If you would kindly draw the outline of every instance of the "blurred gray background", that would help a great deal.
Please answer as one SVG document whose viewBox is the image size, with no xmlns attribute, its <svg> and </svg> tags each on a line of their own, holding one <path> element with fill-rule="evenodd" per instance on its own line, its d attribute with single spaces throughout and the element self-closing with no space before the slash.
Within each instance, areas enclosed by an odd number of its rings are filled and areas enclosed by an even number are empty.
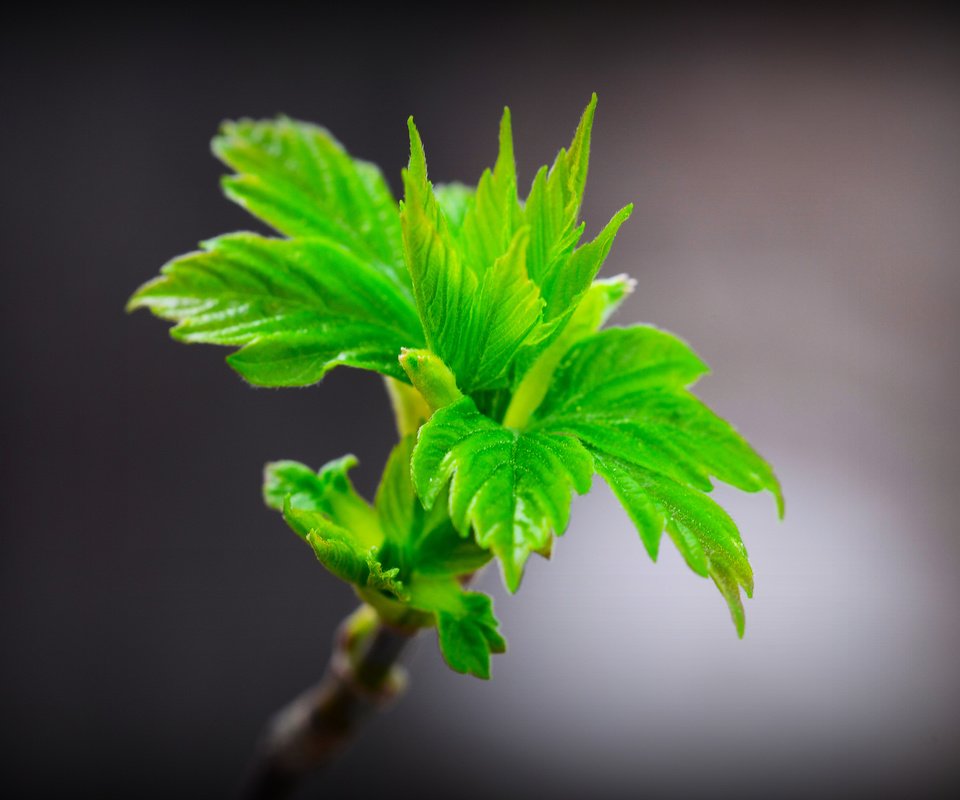
<svg viewBox="0 0 960 800">
<path fill-rule="evenodd" d="M 521 184 L 568 141 L 592 90 L 600 95 L 585 213 L 589 235 L 627 201 L 636 204 L 603 273 L 631 272 L 639 286 L 616 322 L 653 322 L 686 337 L 714 369 L 699 394 L 740 428 L 775 465 L 786 489 L 787 519 L 777 523 L 772 499 L 717 490 L 740 524 L 758 579 L 741 642 L 713 585 L 689 572 L 668 545 L 655 566 L 605 486 L 579 500 L 552 562 L 534 562 L 517 597 L 506 597 L 494 571 L 484 576 L 511 645 L 488 684 L 447 671 L 429 635 L 409 658 L 413 690 L 304 796 L 370 798 L 389 791 L 426 797 L 925 797 L 948 791 L 960 745 L 960 542 L 956 517 L 957 303 L 960 286 L 960 38 L 952 16 L 923 11 L 710 12 L 694 6 L 640 15 L 587 10 L 431 12 L 332 14 L 320 8 L 239 6 L 223 17 L 183 12 L 33 16 L 0 32 L 2 330 L 6 360 L 0 577 L 0 784 L 17 796 L 229 798 L 265 717 L 319 676 L 335 624 L 355 605 L 349 591 L 325 573 L 258 496 L 261 463 L 284 456 L 319 465 L 348 451 L 360 457 L 357 485 L 370 494 L 393 439 L 388 407 L 376 376 L 343 370 L 307 390 L 253 391 L 224 365 L 222 349 L 174 345 L 157 319 L 122 313 L 126 297 L 165 261 L 215 233 L 258 226 L 218 194 L 219 167 L 206 146 L 222 118 L 284 113 L 327 125 L 354 153 L 379 163 L 396 189 L 407 146 L 404 120 L 413 113 L 423 134 L 433 180 L 474 180 L 494 158 L 499 110 L 512 106 Z"/>
</svg>

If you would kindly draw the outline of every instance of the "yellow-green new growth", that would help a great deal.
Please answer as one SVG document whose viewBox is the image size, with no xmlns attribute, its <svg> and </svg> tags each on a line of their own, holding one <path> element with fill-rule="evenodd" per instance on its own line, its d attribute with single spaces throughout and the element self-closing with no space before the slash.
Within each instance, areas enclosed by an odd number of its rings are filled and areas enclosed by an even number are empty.
<svg viewBox="0 0 960 800">
<path fill-rule="evenodd" d="M 432 185 L 420 133 L 409 119 L 410 161 L 402 172 L 403 200 L 395 201 L 377 167 L 351 157 L 325 129 L 288 119 L 225 123 L 212 149 L 234 173 L 223 180 L 225 194 L 278 231 L 277 238 L 247 233 L 219 237 L 168 264 L 129 301 L 175 323 L 172 333 L 177 340 L 237 347 L 227 360 L 247 381 L 260 386 L 302 386 L 316 383 L 334 366 L 352 366 L 386 375 L 402 438 L 388 460 L 373 506 L 358 495 L 347 477 L 351 456 L 314 471 L 292 461 L 268 464 L 263 494 L 331 572 L 349 583 L 387 621 L 402 626 L 437 626 L 441 651 L 452 668 L 488 678 L 490 655 L 505 648 L 488 596 L 463 589 L 468 579 L 495 556 L 508 589 L 517 591 L 530 554 L 547 555 L 568 524 L 572 494 L 588 492 L 594 473 L 607 481 L 635 524 L 652 559 L 665 531 L 695 573 L 713 578 L 728 604 L 739 635 L 745 626 L 740 589 L 751 595 L 754 579 L 736 524 L 708 495 L 716 478 L 746 491 L 771 491 L 782 514 L 782 494 L 771 468 L 737 432 L 695 397 L 690 388 L 708 369 L 684 341 L 652 326 L 603 327 L 633 287 L 632 279 L 596 277 L 633 206 L 627 205 L 589 242 L 580 219 L 597 101 L 591 98 L 569 146 L 537 172 L 525 197 L 518 192 L 510 110 L 500 120 L 498 157 L 473 188 L 459 183 Z"/>
</svg>

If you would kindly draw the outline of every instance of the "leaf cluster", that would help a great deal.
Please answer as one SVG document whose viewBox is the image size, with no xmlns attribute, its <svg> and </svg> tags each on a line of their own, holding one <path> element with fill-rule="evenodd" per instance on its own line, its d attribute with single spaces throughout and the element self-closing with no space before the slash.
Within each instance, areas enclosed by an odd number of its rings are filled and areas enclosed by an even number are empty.
<svg viewBox="0 0 960 800">
<path fill-rule="evenodd" d="M 264 498 L 311 547 L 320 561 L 387 617 L 401 624 L 437 625 L 441 649 L 452 668 L 486 678 L 490 655 L 505 648 L 487 596 L 462 588 L 468 577 L 496 556 L 508 590 L 517 590 L 530 554 L 548 555 L 569 522 L 572 494 L 588 492 L 594 474 L 602 475 L 626 509 L 654 560 L 665 531 L 694 572 L 712 578 L 725 598 L 741 636 L 744 624 L 741 590 L 751 595 L 754 579 L 740 535 L 730 517 L 707 496 L 715 478 L 749 492 L 769 490 L 783 507 L 779 485 L 770 467 L 737 432 L 689 391 L 708 368 L 681 339 L 651 326 L 603 327 L 634 285 L 627 277 L 597 278 L 630 205 L 623 209 L 590 241 L 580 220 L 596 102 L 593 96 L 568 147 L 537 172 L 525 197 L 518 192 L 510 112 L 502 115 L 497 162 L 473 185 L 431 183 L 420 133 L 409 120 L 410 160 L 402 175 L 403 199 L 395 200 L 378 168 L 352 156 L 323 128 L 285 118 L 227 123 L 213 143 L 214 153 L 235 172 L 222 181 L 226 195 L 276 230 L 278 236 L 235 233 L 204 242 L 199 251 L 172 260 L 129 301 L 175 323 L 171 333 L 177 340 L 232 346 L 229 364 L 255 386 L 310 386 L 338 365 L 377 371 L 420 412 L 390 456 L 373 506 L 358 496 L 349 480 L 350 456 L 315 471 L 290 461 L 267 465 Z"/>
</svg>

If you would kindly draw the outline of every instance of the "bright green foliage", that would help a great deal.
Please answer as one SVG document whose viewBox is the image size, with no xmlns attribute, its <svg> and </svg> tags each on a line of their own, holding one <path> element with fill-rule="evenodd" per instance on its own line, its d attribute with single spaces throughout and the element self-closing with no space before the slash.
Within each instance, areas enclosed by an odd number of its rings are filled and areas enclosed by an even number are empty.
<svg viewBox="0 0 960 800">
<path fill-rule="evenodd" d="M 652 327 L 638 326 L 626 329 L 609 329 L 584 338 L 571 348 L 555 374 L 551 388 L 535 416 L 534 430 L 562 431 L 575 434 L 592 447 L 665 474 L 670 478 L 709 492 L 712 475 L 747 492 L 769 490 L 776 497 L 782 514 L 782 498 L 779 485 L 770 467 L 729 424 L 717 416 L 685 389 L 708 369 L 680 339 Z"/>
<path fill-rule="evenodd" d="M 404 377 L 397 362 L 398 349 L 423 342 L 416 313 L 403 291 L 372 263 L 365 262 L 340 245 L 326 239 L 269 239 L 250 234 L 235 234 L 204 242 L 202 251 L 173 260 L 162 268 L 162 276 L 141 288 L 130 302 L 130 308 L 147 307 L 158 315 L 178 323 L 171 333 L 180 341 L 239 346 L 243 349 L 228 358 L 229 363 L 250 382 L 262 386 L 298 386 L 318 382 L 330 368 L 341 364 L 379 371 L 397 377 Z"/>
<path fill-rule="evenodd" d="M 457 533 L 442 503 L 428 510 L 417 500 L 414 492 L 410 469 L 411 455 L 415 445 L 415 436 L 407 436 L 395 447 L 386 465 L 376 497 L 375 504 L 384 536 L 395 554 L 394 558 L 406 571 L 433 577 L 452 577 L 472 574 L 491 559 L 491 554 L 469 537 L 462 537 Z"/>
<path fill-rule="evenodd" d="M 263 386 L 303 386 L 318 382 L 330 369 L 343 364 L 387 375 L 402 437 L 386 464 L 373 506 L 357 494 L 347 475 L 356 462 L 349 455 L 315 471 L 292 461 L 275 462 L 265 470 L 264 496 L 332 573 L 350 583 L 383 617 L 402 625 L 436 625 L 442 654 L 453 669 L 488 678 L 491 654 L 505 649 L 488 597 L 463 588 L 471 576 L 496 556 L 508 589 L 516 591 L 531 553 L 547 555 L 568 524 L 572 495 L 589 491 L 593 474 L 602 475 L 626 509 L 654 560 L 665 530 L 693 571 L 716 581 L 742 636 L 744 623 L 741 589 L 751 595 L 754 578 L 737 527 L 707 494 L 717 479 L 749 492 L 770 491 L 784 510 L 779 485 L 770 467 L 735 430 L 698 400 L 689 389 L 708 369 L 684 342 L 654 327 L 602 328 L 633 287 L 632 279 L 596 278 L 632 205 L 624 208 L 589 242 L 580 219 L 597 101 L 592 98 L 569 145 L 536 174 L 525 197 L 518 190 L 510 112 L 502 114 L 497 160 L 473 187 L 458 183 L 432 185 L 420 133 L 409 120 L 410 160 L 402 174 L 403 200 L 397 203 L 376 167 L 353 158 L 324 129 L 288 119 L 226 123 L 213 144 L 214 153 L 235 172 L 222 183 L 227 195 L 277 231 L 281 239 L 243 233 L 219 237 L 168 264 L 129 301 L 175 323 L 171 333 L 179 340 L 239 347 L 227 360 L 249 382 Z"/>
<path fill-rule="evenodd" d="M 478 189 L 472 204 L 467 207 L 460 233 L 463 246 L 458 243 L 428 181 L 424 153 L 419 134 L 410 121 L 411 155 L 409 168 L 404 171 L 405 198 L 401 214 L 405 250 L 417 304 L 428 346 L 457 374 L 462 391 L 490 388 L 505 380 L 505 373 L 512 359 L 540 319 L 543 304 L 537 287 L 526 275 L 528 228 L 513 229 L 511 213 L 492 221 L 490 229 L 477 229 L 478 210 L 493 203 L 492 193 L 501 190 L 489 173 Z M 489 262 L 477 260 L 481 254 L 495 248 L 497 254 Z M 505 181 L 516 205 L 515 180 Z"/>
<path fill-rule="evenodd" d="M 392 596 L 399 601 L 405 599 L 403 584 L 397 577 L 400 570 L 396 567 L 384 570 L 377 547 L 365 547 L 360 537 L 351 530 L 338 525 L 321 512 L 298 510 L 285 503 L 283 511 L 284 518 L 292 529 L 310 544 L 320 562 L 335 576 L 362 589 L 376 590 Z"/>
<path fill-rule="evenodd" d="M 330 462 L 317 472 L 297 462 L 285 461 L 266 465 L 263 496 L 268 506 L 282 511 L 288 525 L 313 548 L 318 559 L 334 576 L 354 585 L 363 598 L 398 622 L 409 623 L 411 610 L 437 626 L 441 651 L 452 669 L 489 678 L 489 656 L 505 649 L 488 595 L 464 591 L 457 578 L 474 573 L 490 560 L 490 553 L 471 539 L 459 536 L 442 506 L 426 511 L 413 492 L 409 465 L 415 437 L 407 436 L 394 448 L 385 468 L 374 506 L 369 505 L 356 492 L 346 473 L 357 464 L 352 455 Z"/>
<path fill-rule="evenodd" d="M 397 205 L 378 168 L 372 164 L 351 158 L 329 132 L 319 127 L 282 117 L 274 121 L 243 120 L 224 124 L 220 135 L 213 140 L 212 149 L 219 159 L 238 173 L 223 179 L 222 184 L 226 195 L 281 233 L 294 238 L 323 238 L 337 243 L 363 260 L 373 263 L 401 287 L 409 287 L 409 278 L 404 268 Z"/>
<path fill-rule="evenodd" d="M 743 636 L 745 619 L 739 590 L 741 586 L 752 596 L 753 576 L 744 547 L 735 524 L 722 508 L 701 492 L 687 487 L 651 469 L 598 452 L 594 456 L 598 471 L 608 483 L 628 512 L 652 558 L 656 561 L 661 533 L 666 531 L 690 567 L 700 575 L 712 577 L 728 604 L 739 635 Z"/>
<path fill-rule="evenodd" d="M 711 489 L 713 476 L 746 491 L 771 490 L 782 512 L 782 494 L 772 470 L 735 430 L 694 397 L 686 388 L 708 370 L 705 364 L 678 338 L 652 327 L 638 326 L 626 329 L 608 329 L 583 338 L 570 348 L 554 375 L 550 389 L 535 415 L 531 430 L 575 434 L 594 454 L 599 473 L 606 479 L 629 512 L 652 559 L 657 557 L 661 533 L 665 528 L 693 570 L 713 578 L 729 603 L 738 632 L 742 635 L 744 622 L 738 584 L 752 594 L 753 578 L 738 531 L 726 513 L 701 493 Z"/>
<path fill-rule="evenodd" d="M 342 527 L 351 531 L 353 536 L 366 548 L 380 544 L 382 537 L 377 515 L 369 505 L 356 491 L 347 474 L 358 463 L 354 456 L 348 455 L 327 463 L 318 473 L 295 461 L 284 461 L 268 463 L 264 469 L 263 496 L 267 506 L 282 512 L 287 506 L 298 511 L 320 512 Z"/>
<path fill-rule="evenodd" d="M 421 430 L 412 463 L 414 485 L 425 506 L 431 508 L 450 478 L 449 511 L 455 527 L 466 537 L 472 528 L 478 544 L 493 551 L 499 559 L 508 590 L 517 591 L 524 564 L 531 552 L 550 552 L 552 532 L 562 533 L 567 524 L 572 489 L 582 494 L 589 490 L 593 471 L 592 457 L 574 437 L 544 433 L 517 433 L 480 414 L 470 397 L 466 397 L 436 412 Z"/>
<path fill-rule="evenodd" d="M 506 649 L 506 642 L 498 631 L 498 623 L 492 612 L 492 604 L 489 597 L 481 593 L 463 591 L 456 580 L 450 577 L 419 581 L 413 588 L 410 600 L 411 606 L 435 614 L 440 647 L 449 666 L 458 672 L 467 673 L 486 679 L 490 677 L 489 654 L 503 653 Z"/>
</svg>

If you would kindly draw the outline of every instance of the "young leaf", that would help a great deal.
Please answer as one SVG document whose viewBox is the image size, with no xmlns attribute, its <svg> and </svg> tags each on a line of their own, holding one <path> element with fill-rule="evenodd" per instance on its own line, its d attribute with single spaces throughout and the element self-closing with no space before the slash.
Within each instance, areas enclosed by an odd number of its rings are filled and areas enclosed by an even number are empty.
<svg viewBox="0 0 960 800">
<path fill-rule="evenodd" d="M 537 287 L 527 276 L 525 267 L 527 235 L 526 229 L 520 229 L 507 240 L 505 251 L 481 269 L 466 263 L 427 179 L 426 163 L 420 136 L 410 121 L 411 150 L 410 165 L 404 174 L 405 196 L 402 214 L 404 242 L 416 300 L 428 345 L 455 373 L 460 390 L 469 391 L 491 388 L 503 379 L 511 360 L 539 319 L 542 305 Z M 472 215 L 464 223 L 464 232 L 480 223 L 469 221 L 482 219 L 494 225 L 487 217 Z M 475 210 L 481 208 L 480 199 L 499 190 L 494 186 L 478 192 Z M 492 207 L 493 199 L 488 198 L 483 208 Z M 483 239 L 485 248 L 493 240 Z"/>
<path fill-rule="evenodd" d="M 775 497 L 782 514 L 782 493 L 772 469 L 729 424 L 725 422 L 685 389 L 709 369 L 681 340 L 655 328 L 639 326 L 633 328 L 604 330 L 576 343 L 555 374 L 551 388 L 536 414 L 538 421 L 533 428 L 573 433 L 592 446 L 634 463 L 643 465 L 702 490 L 711 489 L 711 476 L 749 492 L 768 490 Z"/>
<path fill-rule="evenodd" d="M 377 166 L 353 159 L 327 130 L 313 125 L 281 117 L 275 120 L 226 122 L 212 144 L 213 153 L 238 174 L 223 178 L 223 187 L 227 196 L 282 233 L 292 237 L 322 237 L 338 242 L 362 259 L 373 263 L 408 295 L 409 277 L 404 270 L 398 207 Z"/>
<path fill-rule="evenodd" d="M 779 484 L 769 465 L 733 429 L 685 389 L 708 369 L 683 341 L 654 328 L 640 327 L 607 330 L 586 337 L 572 347 L 555 373 L 551 388 L 535 416 L 531 430 L 561 432 L 577 436 L 591 450 L 598 469 L 630 513 L 652 558 L 657 556 L 660 534 L 665 528 L 693 570 L 712 577 L 726 599 L 740 636 L 745 622 L 738 587 L 752 593 L 752 574 L 736 527 L 723 510 L 700 492 L 712 490 L 712 476 L 747 491 L 769 490 L 775 497 L 782 515 L 783 503 Z"/>
<path fill-rule="evenodd" d="M 506 652 L 506 643 L 498 630 L 499 624 L 492 611 L 492 600 L 485 594 L 473 592 L 464 592 L 454 578 L 431 580 L 419 579 L 410 586 L 410 602 L 413 607 L 435 614 L 440 649 L 448 665 L 456 671 L 485 679 L 490 678 L 490 654 Z"/>
<path fill-rule="evenodd" d="M 537 413 L 539 418 L 561 415 L 577 416 L 584 409 L 605 411 L 609 402 L 626 399 L 639 390 L 653 388 L 682 388 L 692 384 L 709 369 L 687 344 L 674 336 L 651 326 L 634 326 L 627 328 L 610 328 L 580 339 L 569 349 L 555 374 L 543 403 Z"/>
<path fill-rule="evenodd" d="M 417 437 L 410 435 L 401 440 L 391 452 L 377 491 L 375 504 L 382 530 L 396 555 L 393 560 L 400 564 L 402 575 L 453 576 L 467 575 L 477 570 L 491 559 L 490 553 L 477 545 L 474 540 L 461 537 L 451 523 L 444 502 L 437 502 L 426 511 L 415 494 L 411 478 L 411 458 Z"/>
<path fill-rule="evenodd" d="M 559 262 L 574 249 L 584 229 L 576 223 L 582 201 L 588 166 L 592 128 L 597 99 L 595 93 L 583 114 L 569 149 L 561 150 L 549 172 L 544 167 L 537 173 L 524 209 L 524 221 L 532 228 L 528 256 L 528 268 L 531 278 L 540 286 L 557 267 Z"/>
<path fill-rule="evenodd" d="M 429 409 L 434 410 L 451 404 L 463 396 L 457 386 L 456 377 L 442 359 L 430 351 L 421 349 L 403 349 L 399 358 L 399 362 L 411 383 L 421 396 Z"/>
<path fill-rule="evenodd" d="M 495 260 L 491 268 L 484 275 L 471 320 L 474 359 L 466 367 L 464 384 L 470 389 L 489 389 L 507 381 L 505 371 L 539 320 L 543 303 L 538 288 L 527 276 L 525 266 L 527 228 L 520 228 L 504 254 Z"/>
<path fill-rule="evenodd" d="M 582 494 L 589 490 L 593 469 L 591 456 L 575 438 L 551 433 L 517 433 L 480 414 L 470 397 L 465 398 L 436 412 L 421 429 L 412 459 L 413 483 L 425 507 L 431 508 L 449 480 L 449 511 L 454 524 L 462 535 L 468 535 L 472 526 L 478 545 L 492 550 L 499 558 L 506 586 L 513 592 L 518 588 L 526 560 L 532 551 L 548 551 L 553 533 L 561 534 L 567 525 L 572 490 Z"/>
<path fill-rule="evenodd" d="M 409 125 L 411 147 L 410 164 L 403 174 L 405 194 L 401 217 L 405 253 L 417 307 L 428 347 L 454 371 L 458 378 L 465 374 L 464 366 L 473 356 L 470 338 L 470 319 L 479 284 L 477 276 L 464 264 L 427 177 L 425 156 L 418 132 L 411 118 Z"/>
<path fill-rule="evenodd" d="M 722 508 L 701 492 L 686 487 L 661 474 L 594 450 L 595 464 L 631 517 L 651 558 L 656 561 L 661 533 L 666 530 L 689 566 L 698 574 L 711 577 L 726 600 L 739 636 L 743 636 L 745 623 L 744 612 L 739 590 L 742 585 L 749 598 L 753 591 L 753 576 L 746 552 L 735 524 Z"/>
<path fill-rule="evenodd" d="M 347 473 L 358 464 L 354 455 L 347 455 L 326 464 L 317 472 L 302 464 L 294 461 L 281 461 L 269 463 L 264 468 L 263 498 L 270 508 L 281 511 L 288 507 L 296 511 L 320 512 L 327 516 L 337 525 L 353 532 L 361 545 L 369 547 L 381 544 L 383 535 L 377 513 L 356 491 Z"/>
<path fill-rule="evenodd" d="M 493 170 L 486 170 L 481 177 L 476 190 L 474 201 L 465 213 L 460 234 L 465 262 L 480 276 L 496 260 L 504 254 L 515 239 L 522 213 L 518 198 L 510 112 L 505 107 L 500 125 L 499 154 Z M 522 244 L 526 249 L 527 241 L 526 237 Z"/>
<path fill-rule="evenodd" d="M 463 225 L 465 217 L 475 201 L 475 189 L 459 182 L 434 185 L 434 193 L 438 204 L 450 228 L 456 235 Z"/>
<path fill-rule="evenodd" d="M 416 347 L 424 341 L 415 309 L 399 289 L 377 269 L 334 242 L 323 239 L 270 240 L 252 234 L 232 234 L 204 243 L 202 251 L 178 258 L 164 266 L 160 277 L 144 285 L 131 299 L 128 308 L 148 307 L 155 315 L 177 323 L 171 334 L 181 341 L 238 346 L 242 348 L 227 361 L 250 382 L 262 386 L 300 386 L 318 382 L 328 370 L 340 364 L 378 371 L 394 377 L 405 378 L 396 360 L 402 347 Z"/>
<path fill-rule="evenodd" d="M 378 556 L 378 548 L 369 546 L 353 531 L 338 525 L 321 512 L 293 509 L 287 501 L 283 509 L 284 519 L 293 530 L 310 544 L 318 560 L 335 576 L 361 589 L 371 589 L 385 593 L 400 601 L 407 599 L 403 584 L 397 577 L 400 570 L 396 567 L 385 570 Z"/>
<path fill-rule="evenodd" d="M 525 348 L 518 360 L 518 372 L 522 377 L 515 389 L 503 417 L 503 425 L 519 429 L 525 427 L 531 415 L 541 403 L 551 384 L 552 377 L 560 362 L 574 344 L 600 328 L 619 305 L 633 289 L 635 282 L 622 274 L 609 279 L 594 281 L 563 326 L 559 326 L 552 338 Z"/>
<path fill-rule="evenodd" d="M 609 252 L 619 228 L 631 215 L 634 206 L 628 205 L 616 214 L 593 241 L 574 250 L 569 257 L 557 263 L 555 268 L 545 273 L 540 282 L 540 289 L 546 304 L 545 319 L 549 322 L 572 312 L 590 286 L 603 264 Z"/>
</svg>

